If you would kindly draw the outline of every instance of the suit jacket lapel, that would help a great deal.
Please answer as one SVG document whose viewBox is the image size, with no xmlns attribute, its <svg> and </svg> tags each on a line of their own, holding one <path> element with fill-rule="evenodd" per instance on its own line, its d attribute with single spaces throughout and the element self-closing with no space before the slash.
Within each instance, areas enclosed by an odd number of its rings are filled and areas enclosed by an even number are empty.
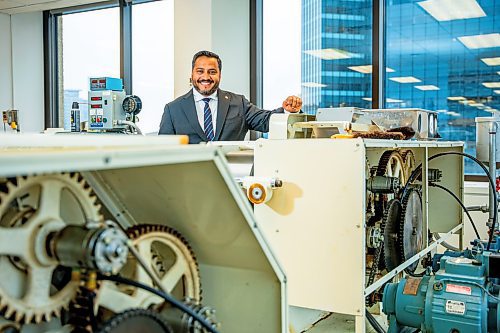
<svg viewBox="0 0 500 333">
<path fill-rule="evenodd" d="M 190 124 L 196 131 L 199 136 L 205 141 L 207 141 L 207 138 L 204 132 L 199 123 L 197 114 L 196 107 L 192 90 L 190 90 L 184 97 L 181 107 L 185 114 Z"/>
<path fill-rule="evenodd" d="M 219 140 L 229 107 L 230 101 L 230 96 L 225 92 L 221 90 L 219 90 L 218 95 L 218 108 L 217 113 L 216 134 L 214 140 Z"/>
</svg>

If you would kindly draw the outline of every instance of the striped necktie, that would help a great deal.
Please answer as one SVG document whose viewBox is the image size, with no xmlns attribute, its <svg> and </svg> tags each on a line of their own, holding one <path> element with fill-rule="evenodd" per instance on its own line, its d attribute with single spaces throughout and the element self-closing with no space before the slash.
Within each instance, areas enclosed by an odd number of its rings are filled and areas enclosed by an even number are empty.
<svg viewBox="0 0 500 333">
<path fill-rule="evenodd" d="M 214 132 L 213 127 L 211 110 L 209 106 L 209 104 L 210 98 L 203 98 L 205 99 L 201 99 L 205 102 L 204 111 L 204 132 L 207 137 L 208 141 L 213 141 L 214 139 Z"/>
</svg>

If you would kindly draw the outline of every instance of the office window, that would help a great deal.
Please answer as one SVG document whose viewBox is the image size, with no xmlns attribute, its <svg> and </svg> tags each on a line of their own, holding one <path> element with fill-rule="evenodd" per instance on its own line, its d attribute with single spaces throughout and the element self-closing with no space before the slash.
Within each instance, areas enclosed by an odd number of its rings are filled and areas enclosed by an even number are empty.
<svg viewBox="0 0 500 333">
<path fill-rule="evenodd" d="M 288 93 L 295 93 L 299 88 L 304 104 L 303 110 L 313 115 L 318 108 L 348 106 L 369 107 L 371 102 L 372 1 L 358 0 L 300 0 L 279 2 L 268 0 L 264 2 L 263 30 L 264 48 L 263 66 L 264 74 L 264 107 L 269 99 L 276 97 L 286 97 L 283 87 L 288 87 Z M 287 15 L 283 15 L 283 7 L 287 8 Z M 298 30 L 301 26 L 300 35 Z"/>
<path fill-rule="evenodd" d="M 143 109 L 139 115 L 138 125 L 144 133 L 157 132 L 165 104 L 174 99 L 173 40 L 173 0 L 164 0 L 133 5 L 132 26 L 132 67 L 133 93 L 141 98 L 143 105 Z"/>
<path fill-rule="evenodd" d="M 62 43 L 59 43 L 59 50 L 58 59 L 60 70 L 58 74 L 59 86 L 59 119 L 63 121 L 64 128 L 69 130 L 69 114 L 73 102 L 80 102 L 81 121 L 87 121 L 87 105 L 82 103 L 87 103 L 90 77 L 99 76 L 120 77 L 120 40 L 119 7 L 110 8 L 62 15 L 58 21 L 60 25 L 58 29 L 62 36 Z"/>
<path fill-rule="evenodd" d="M 430 0 L 424 1 L 388 0 L 386 10 L 387 14 L 386 41 L 386 65 L 394 71 L 387 73 L 386 88 L 386 96 L 398 101 L 388 107 L 395 108 L 420 108 L 439 111 L 438 124 L 439 132 L 444 140 L 459 140 L 465 142 L 465 151 L 475 157 L 475 117 L 489 116 L 500 108 L 500 21 L 498 15 L 500 11 L 500 0 Z M 470 174 L 481 174 L 481 170 L 471 161 L 465 158 L 465 173 Z"/>
<path fill-rule="evenodd" d="M 301 8 L 301 0 L 263 0 L 263 102 L 263 107 L 269 109 L 280 107 L 284 99 L 290 95 L 301 95 Z"/>
</svg>

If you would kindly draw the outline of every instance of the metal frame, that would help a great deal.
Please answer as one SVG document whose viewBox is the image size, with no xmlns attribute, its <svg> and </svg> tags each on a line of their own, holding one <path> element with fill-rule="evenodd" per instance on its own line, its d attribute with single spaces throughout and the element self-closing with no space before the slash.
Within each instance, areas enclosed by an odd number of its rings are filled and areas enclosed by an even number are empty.
<svg viewBox="0 0 500 333">
<path fill-rule="evenodd" d="M 375 109 L 385 108 L 385 102 L 385 29 L 386 23 L 385 16 L 385 0 L 373 0 L 372 17 L 373 15 L 372 40 L 372 61 L 373 65 L 372 78 L 372 108 Z M 250 79 L 251 95 L 251 100 L 257 104 L 262 103 L 263 87 L 262 72 L 263 74 L 263 49 L 262 45 L 263 31 L 263 0 L 250 0 L 250 34 L 251 64 L 250 68 L 251 72 Z"/>
<path fill-rule="evenodd" d="M 127 94 L 132 94 L 133 90 L 132 85 L 132 9 L 133 5 L 156 1 L 158 0 L 112 0 L 94 4 L 75 6 L 47 11 L 43 13 L 44 66 L 44 81 L 45 89 L 44 93 L 45 105 L 45 127 L 59 127 L 59 123 L 60 113 L 58 100 L 59 96 L 58 81 L 58 54 L 57 43 L 58 35 L 57 18 L 62 15 L 79 13 L 116 7 L 120 6 L 120 74 L 123 80 L 125 90 Z"/>
</svg>

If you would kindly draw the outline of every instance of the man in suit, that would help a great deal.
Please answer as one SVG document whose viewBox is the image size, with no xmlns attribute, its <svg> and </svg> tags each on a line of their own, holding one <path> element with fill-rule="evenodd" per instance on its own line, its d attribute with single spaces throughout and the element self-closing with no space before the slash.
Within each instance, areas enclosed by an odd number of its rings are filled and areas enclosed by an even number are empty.
<svg viewBox="0 0 500 333">
<path fill-rule="evenodd" d="M 299 112 L 302 105 L 301 99 L 293 95 L 286 98 L 281 107 L 271 111 L 259 109 L 243 96 L 219 89 L 222 62 L 217 54 L 207 51 L 200 51 L 194 55 L 192 62 L 192 70 L 191 81 L 193 88 L 186 94 L 166 104 L 160 126 L 159 134 L 181 134 L 188 135 L 190 144 L 211 141 L 224 141 L 243 140 L 249 129 L 268 133 L 270 116 L 274 113 L 293 112 Z"/>
</svg>

